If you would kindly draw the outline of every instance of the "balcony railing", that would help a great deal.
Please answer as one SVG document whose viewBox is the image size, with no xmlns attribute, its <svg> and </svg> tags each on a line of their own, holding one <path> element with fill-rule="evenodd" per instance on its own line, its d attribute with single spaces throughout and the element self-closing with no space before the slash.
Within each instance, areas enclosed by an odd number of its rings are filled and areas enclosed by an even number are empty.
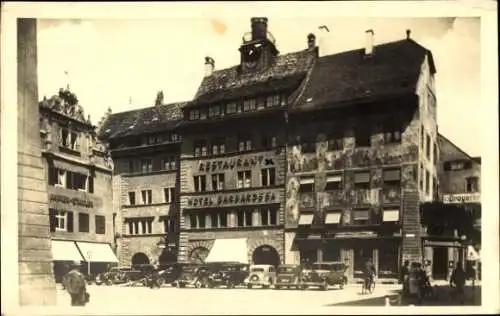
<svg viewBox="0 0 500 316">
<path fill-rule="evenodd" d="M 300 193 L 300 197 L 299 204 L 300 209 L 310 209 L 315 208 L 316 204 L 316 202 L 315 193 L 311 192 L 307 192 L 309 193 Z"/>
<path fill-rule="evenodd" d="M 382 202 L 386 204 L 397 203 L 399 203 L 401 199 L 401 188 L 399 187 L 394 187 L 390 188 L 384 188 L 382 191 Z"/>
</svg>

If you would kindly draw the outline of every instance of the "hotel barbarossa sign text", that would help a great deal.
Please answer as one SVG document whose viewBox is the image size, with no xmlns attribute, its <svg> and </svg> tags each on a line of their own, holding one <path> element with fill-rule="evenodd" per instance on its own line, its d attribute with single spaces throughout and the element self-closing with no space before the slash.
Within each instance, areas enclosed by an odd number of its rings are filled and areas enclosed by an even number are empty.
<svg viewBox="0 0 500 316">
<path fill-rule="evenodd" d="M 249 193 L 241 193 L 227 194 L 216 196 L 194 197 L 187 200 L 188 207 L 191 208 L 214 207 L 243 205 L 262 204 L 277 203 L 277 196 L 276 192 L 267 192 Z"/>
<path fill-rule="evenodd" d="M 480 201 L 480 193 L 468 193 L 464 194 L 451 194 L 443 195 L 443 203 L 448 204 L 452 204 L 473 203 L 479 203 Z"/>
</svg>

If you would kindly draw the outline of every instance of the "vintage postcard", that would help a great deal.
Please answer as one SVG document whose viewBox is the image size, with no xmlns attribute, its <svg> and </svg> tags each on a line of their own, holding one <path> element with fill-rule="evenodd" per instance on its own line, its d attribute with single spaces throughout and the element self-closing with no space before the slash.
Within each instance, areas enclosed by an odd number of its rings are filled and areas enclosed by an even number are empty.
<svg viewBox="0 0 500 316">
<path fill-rule="evenodd" d="M 2 314 L 138 314 L 240 315 L 275 314 L 463 314 L 499 312 L 498 141 L 497 5 L 495 1 L 355 2 L 331 2 L 67 3 L 2 3 L 1 207 L 2 213 Z"/>
</svg>

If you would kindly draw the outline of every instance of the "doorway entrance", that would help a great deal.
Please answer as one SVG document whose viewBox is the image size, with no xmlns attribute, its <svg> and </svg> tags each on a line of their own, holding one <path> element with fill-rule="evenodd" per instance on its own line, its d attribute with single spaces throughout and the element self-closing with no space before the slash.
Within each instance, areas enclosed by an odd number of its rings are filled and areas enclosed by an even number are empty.
<svg viewBox="0 0 500 316">
<path fill-rule="evenodd" d="M 275 248 L 268 245 L 264 245 L 255 249 L 252 256 L 253 263 L 257 265 L 258 264 L 264 264 L 276 266 L 280 264 L 280 257 L 276 249 Z"/>
<path fill-rule="evenodd" d="M 446 247 L 435 247 L 433 248 L 432 271 L 433 279 L 437 279 L 441 280 L 443 279 L 447 279 L 448 269 L 448 248 Z"/>
<path fill-rule="evenodd" d="M 139 252 L 135 254 L 134 255 L 132 258 L 132 264 L 133 266 L 138 265 L 142 265 L 151 263 L 150 262 L 150 261 L 146 254 L 142 253 L 143 252 Z"/>
</svg>

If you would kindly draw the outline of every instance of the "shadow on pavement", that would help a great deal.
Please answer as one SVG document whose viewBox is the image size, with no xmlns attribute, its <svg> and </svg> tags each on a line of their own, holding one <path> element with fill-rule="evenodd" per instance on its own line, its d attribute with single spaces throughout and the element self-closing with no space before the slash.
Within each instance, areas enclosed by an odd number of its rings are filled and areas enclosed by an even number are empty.
<svg viewBox="0 0 500 316">
<path fill-rule="evenodd" d="M 425 298 L 422 302 L 421 306 L 456 306 L 460 305 L 467 306 L 481 306 L 481 286 L 475 286 L 475 288 L 469 285 L 465 287 L 465 298 L 463 304 L 451 298 L 450 293 L 450 289 L 448 285 L 436 285 L 434 288 L 437 294 L 437 298 Z M 370 294 L 364 295 L 358 294 L 358 298 L 354 300 L 346 302 L 324 305 L 327 306 L 385 306 L 385 296 L 379 297 L 370 297 Z M 388 295 L 391 306 L 404 306 L 410 304 L 419 305 L 413 302 L 407 302 L 403 301 L 401 305 L 399 305 L 399 296 L 400 290 L 393 290 L 388 292 Z"/>
</svg>

